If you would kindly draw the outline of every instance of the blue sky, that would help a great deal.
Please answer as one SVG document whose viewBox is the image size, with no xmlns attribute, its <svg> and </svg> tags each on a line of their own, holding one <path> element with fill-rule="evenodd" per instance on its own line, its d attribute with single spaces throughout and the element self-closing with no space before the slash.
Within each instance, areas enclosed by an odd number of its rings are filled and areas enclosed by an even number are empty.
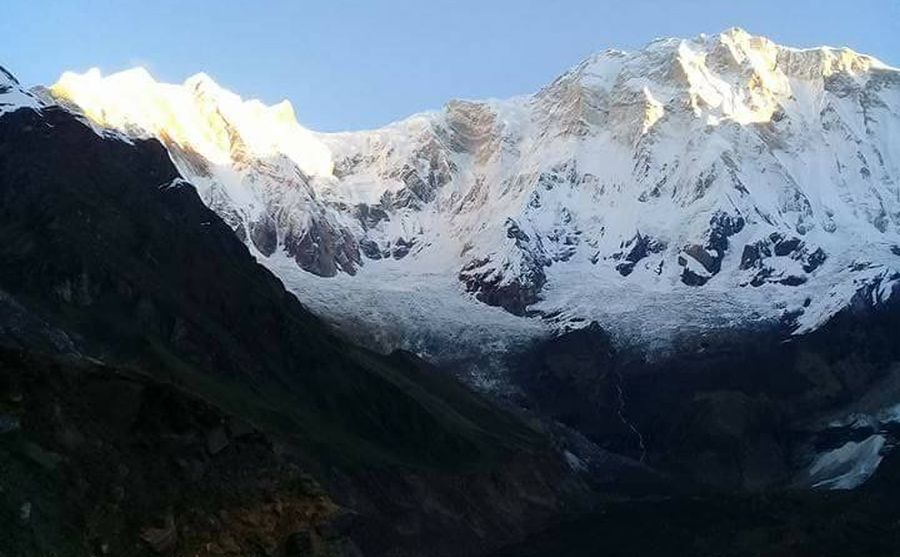
<svg viewBox="0 0 900 557">
<path fill-rule="evenodd" d="M 82 71 L 97 65 L 105 73 L 143 64 L 160 80 L 180 82 L 193 73 L 204 70 L 223 85 L 247 97 L 256 97 L 270 103 L 286 98 L 292 101 L 301 123 L 319 130 L 357 129 L 378 126 L 421 110 L 441 107 L 450 98 L 503 97 L 532 92 L 592 52 L 609 47 L 632 49 L 660 36 L 692 36 L 738 26 L 790 46 L 849 46 L 900 67 L 900 0 L 666 0 L 580 0 L 558 1 L 506 0 L 280 1 L 221 0 L 204 2 L 189 0 L 3 0 L 0 10 L 0 62 L 28 85 L 53 82 L 66 69 Z"/>
</svg>

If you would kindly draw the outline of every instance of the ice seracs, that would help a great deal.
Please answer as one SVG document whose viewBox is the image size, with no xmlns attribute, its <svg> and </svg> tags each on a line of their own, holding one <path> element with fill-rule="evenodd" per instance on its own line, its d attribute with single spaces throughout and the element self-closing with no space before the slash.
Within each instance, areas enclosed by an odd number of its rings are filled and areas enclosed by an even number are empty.
<svg viewBox="0 0 900 557">
<path fill-rule="evenodd" d="M 598 319 L 620 341 L 661 350 L 673 337 L 716 327 L 775 326 L 811 331 L 861 292 L 891 292 L 900 264 L 900 72 L 868 56 L 836 48 L 792 49 L 735 28 L 716 35 L 658 40 L 635 52 L 609 50 L 588 58 L 533 95 L 506 100 L 449 102 L 442 110 L 421 114 L 377 130 L 332 134 L 313 133 L 297 124 L 290 105 L 265 106 L 229 93 L 201 74 L 180 85 L 158 84 L 141 71 L 110 76 L 66 74 L 52 90 L 57 97 L 79 106 L 89 118 L 130 134 L 159 137 L 186 178 L 197 185 L 206 201 L 314 310 L 383 347 L 403 346 L 434 354 L 443 344 L 422 331 L 446 327 L 445 338 L 465 339 L 469 323 L 493 323 L 497 342 Z M 433 307 L 419 298 L 453 300 Z"/>
</svg>

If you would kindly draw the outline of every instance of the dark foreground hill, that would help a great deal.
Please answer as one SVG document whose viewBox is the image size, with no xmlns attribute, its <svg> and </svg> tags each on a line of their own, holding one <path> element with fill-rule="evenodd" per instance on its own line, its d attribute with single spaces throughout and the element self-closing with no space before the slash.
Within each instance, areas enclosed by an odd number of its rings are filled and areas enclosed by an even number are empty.
<svg viewBox="0 0 900 557">
<path fill-rule="evenodd" d="M 454 555 L 479 553 L 515 539 L 560 513 L 583 489 L 546 439 L 518 418 L 498 410 L 454 381 L 430 374 L 410 356 L 385 357 L 363 350 L 335 335 L 249 255 L 248 250 L 178 175 L 160 143 L 101 136 L 62 108 L 24 109 L 0 115 L 0 505 L 0 555 L 212 555 L 331 554 Z"/>
</svg>

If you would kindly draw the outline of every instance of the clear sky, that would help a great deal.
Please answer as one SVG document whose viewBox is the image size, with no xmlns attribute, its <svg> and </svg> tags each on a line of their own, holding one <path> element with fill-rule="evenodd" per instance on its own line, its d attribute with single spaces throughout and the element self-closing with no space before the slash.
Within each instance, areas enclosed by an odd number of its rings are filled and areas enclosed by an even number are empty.
<svg viewBox="0 0 900 557">
<path fill-rule="evenodd" d="M 662 35 L 688 37 L 738 26 L 790 46 L 845 45 L 900 67 L 900 0 L 407 0 L 377 1 L 319 0 L 313 1 L 261 0 L 1 0 L 0 5 L 0 62 L 28 85 L 53 83 L 64 70 L 83 71 L 95 65 L 107 73 L 142 64 L 159 80 L 180 82 L 197 71 L 205 71 L 222 85 L 246 97 L 257 97 L 269 103 L 290 99 L 302 124 L 322 131 L 376 127 L 421 110 L 438 108 L 451 98 L 503 97 L 532 92 L 589 54 L 610 47 L 632 50 Z"/>
</svg>

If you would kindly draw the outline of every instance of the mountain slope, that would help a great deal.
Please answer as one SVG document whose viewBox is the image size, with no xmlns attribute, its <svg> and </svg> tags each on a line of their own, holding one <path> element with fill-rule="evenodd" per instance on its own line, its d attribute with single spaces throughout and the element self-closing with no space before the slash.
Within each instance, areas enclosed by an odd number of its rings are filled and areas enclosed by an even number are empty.
<svg viewBox="0 0 900 557">
<path fill-rule="evenodd" d="M 164 449 L 181 435 L 194 444 L 196 428 L 213 427 L 216 420 L 238 419 L 265 437 L 275 482 L 293 481 L 285 470 L 308 469 L 323 483 L 331 498 L 359 512 L 364 526 L 357 538 L 368 554 L 417 554 L 425 540 L 436 553 L 474 553 L 519 536 L 528 525 L 547 519 L 561 508 L 564 497 L 556 487 L 573 479 L 545 438 L 516 417 L 499 410 L 454 381 L 430 377 L 413 358 L 385 357 L 351 345 L 303 308 L 272 274 L 259 265 L 225 222 L 203 204 L 195 189 L 181 178 L 161 143 L 94 130 L 63 108 L 34 103 L 0 114 L 0 289 L 3 293 L 0 333 L 4 362 L 25 385 L 18 392 L 13 385 L 0 412 L 15 416 L 14 438 L 2 438 L 3 464 L 18 462 L 33 445 L 61 456 L 48 473 L 63 486 L 67 474 L 85 473 L 81 437 L 113 444 L 124 460 L 142 455 L 204 475 L 206 459 Z M 132 423 L 151 428 L 143 434 L 121 423 L 123 438 L 110 438 L 109 419 L 92 415 L 97 409 L 79 398 L 80 388 L 92 375 L 109 384 L 106 404 L 132 404 L 152 414 Z M 18 508 L 19 489 L 41 499 L 49 507 L 75 501 L 34 469 L 5 503 Z M 87 535 L 90 531 L 78 522 L 93 520 L 90 508 L 60 520 L 40 507 L 28 528 L 3 532 L 18 541 L 55 523 Z M 170 488 L 156 501 L 159 513 L 174 504 L 175 523 L 190 522 L 191 502 Z M 245 450 L 226 435 L 203 431 L 211 454 Z M 167 421 L 167 407 L 212 408 L 187 412 L 183 426 Z M 130 513 L 149 487 L 136 483 L 137 492 L 116 501 Z M 114 533 L 118 543 L 129 543 L 135 524 Z M 61 408 L 50 423 L 41 396 Z M 252 526 L 239 545 L 247 552 L 255 534 Z M 241 464 L 224 465 L 224 473 L 240 473 Z M 460 537 L 472 540 L 463 546 L 442 542 Z M 161 401 L 147 394 L 158 391 L 173 392 Z M 422 498 L 409 502 L 409 489 L 420 490 Z M 70 554 L 84 554 L 96 550 L 82 545 Z M 54 383 L 53 369 L 60 370 L 60 383 Z M 419 504 L 426 499 L 436 502 L 434 508 Z M 502 493 L 484 496 L 500 484 Z M 252 478 L 240 488 L 254 489 Z"/>
<path fill-rule="evenodd" d="M 600 320 L 618 343 L 665 351 L 680 333 L 788 322 L 800 333 L 814 329 L 847 304 L 861 285 L 889 282 L 897 268 L 900 162 L 893 147 L 900 129 L 900 72 L 845 48 L 790 49 L 734 28 L 718 35 L 656 41 L 636 52 L 607 51 L 589 58 L 534 95 L 499 101 L 452 101 L 440 112 L 421 114 L 378 130 L 318 135 L 298 126 L 286 104 L 263 110 L 256 101 L 241 101 L 200 75 L 179 86 L 156 84 L 143 73 L 66 75 L 49 90 L 54 97 L 78 106 L 91 121 L 134 135 L 159 137 L 182 173 L 197 184 L 205 202 L 227 221 L 260 259 L 323 316 L 380 349 L 401 346 L 445 360 L 489 339 L 492 346 L 516 344 L 558 329 Z M 261 138 L 257 130 L 265 124 L 278 131 Z M 186 114 L 170 121 L 158 114 Z M 481 304 L 503 308 L 511 317 Z"/>
<path fill-rule="evenodd" d="M 94 478 L 85 463 L 104 455 L 158 455 L 170 470 L 213 470 L 227 478 L 248 464 L 217 459 L 223 440 L 231 453 L 254 454 L 284 487 L 307 469 L 324 484 L 324 498 L 303 490 L 292 503 L 309 511 L 303 529 L 325 530 L 344 505 L 360 513 L 362 526 L 340 531 L 372 554 L 476 554 L 508 542 L 562 513 L 586 494 L 578 474 L 622 490 L 667 488 L 687 492 L 856 487 L 874 472 L 898 439 L 898 217 L 898 71 L 847 49 L 792 50 L 735 29 L 712 37 L 658 40 L 637 53 L 607 51 L 583 62 L 534 95 L 503 101 L 458 101 L 378 130 L 320 135 L 298 126 L 288 104 L 269 107 L 239 98 L 200 74 L 180 86 L 157 84 L 144 72 L 67 74 L 52 88 L 27 94 L 9 79 L 0 121 L 0 260 L 0 365 L 13 368 L 29 389 L 5 388 L 0 423 L 17 442 L 0 445 L 0 462 L 40 495 L 42 527 L 60 501 L 46 485 L 65 485 L 57 471 Z M 96 374 L 117 386 L 99 389 L 127 402 L 134 390 L 155 393 L 135 403 L 148 409 L 125 440 L 110 436 L 91 391 L 79 387 Z M 219 497 L 188 477 L 153 501 L 163 520 L 150 531 L 170 535 L 197 497 Z M 408 352 L 387 357 L 351 344 L 326 322 L 383 351 L 404 347 L 525 408 L 506 414 Z M 65 422 L 113 451 L 73 451 Z M 257 446 L 214 427 L 237 418 L 262 438 Z M 173 434 L 204 455 L 200 461 L 166 449 Z M 23 493 L 17 490 L 0 512 L 21 522 Z M 262 477 L 252 475 L 236 488 L 243 509 Z M 28 461 L 48 463 L 51 480 L 21 472 Z M 131 510 L 119 542 L 144 532 Z M 185 409 L 182 427 L 163 418 L 167 408 Z M 97 518 L 82 507 L 63 524 Z M 270 544 L 286 530 L 258 529 Z M 156 479 L 154 469 L 139 465 L 137 477 Z M 57 369 L 71 382 L 53 381 Z"/>
</svg>

